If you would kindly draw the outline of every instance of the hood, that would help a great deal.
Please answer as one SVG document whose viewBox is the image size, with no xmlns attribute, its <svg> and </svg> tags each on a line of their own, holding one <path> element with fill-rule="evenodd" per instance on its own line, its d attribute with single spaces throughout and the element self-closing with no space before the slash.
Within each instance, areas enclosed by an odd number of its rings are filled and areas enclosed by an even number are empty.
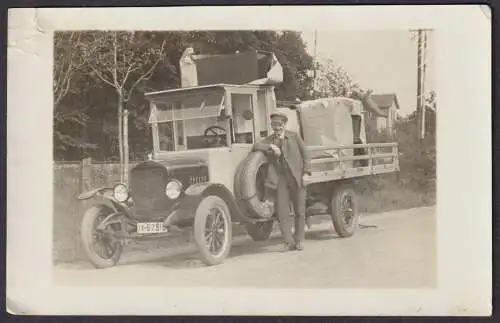
<svg viewBox="0 0 500 323">
<path fill-rule="evenodd" d="M 181 168 L 189 168 L 194 167 L 207 166 L 207 162 L 202 158 L 194 156 L 169 156 L 169 159 L 155 160 L 151 160 L 143 162 L 139 164 L 134 168 L 159 167 L 163 167 L 167 169 L 167 171 L 172 171 Z"/>
<path fill-rule="evenodd" d="M 163 177 L 164 184 L 174 178 L 182 182 L 184 189 L 196 183 L 209 181 L 208 165 L 207 161 L 199 157 L 191 155 L 183 155 L 181 156 L 170 156 L 164 159 L 147 161 L 137 165 L 131 172 L 132 176 L 136 179 L 141 177 L 145 178 L 151 176 L 158 176 Z"/>
</svg>

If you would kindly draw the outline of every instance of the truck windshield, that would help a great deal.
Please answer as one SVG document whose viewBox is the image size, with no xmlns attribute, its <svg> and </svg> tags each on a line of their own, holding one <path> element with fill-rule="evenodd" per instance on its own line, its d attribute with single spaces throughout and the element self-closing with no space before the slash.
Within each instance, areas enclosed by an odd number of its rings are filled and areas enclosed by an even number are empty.
<svg viewBox="0 0 500 323">
<path fill-rule="evenodd" d="M 157 124 L 159 149 L 162 151 L 177 151 L 206 148 L 227 146 L 226 134 L 229 123 L 219 117 L 222 106 L 223 92 L 212 92 L 182 97 L 181 99 L 169 102 L 155 103 L 156 111 L 155 117 Z"/>
<path fill-rule="evenodd" d="M 197 149 L 227 146 L 226 137 L 226 127 L 224 122 L 219 122 L 216 117 L 188 119 L 162 122 L 158 123 L 158 131 L 159 147 L 161 151 L 179 151 L 191 149 Z"/>
</svg>

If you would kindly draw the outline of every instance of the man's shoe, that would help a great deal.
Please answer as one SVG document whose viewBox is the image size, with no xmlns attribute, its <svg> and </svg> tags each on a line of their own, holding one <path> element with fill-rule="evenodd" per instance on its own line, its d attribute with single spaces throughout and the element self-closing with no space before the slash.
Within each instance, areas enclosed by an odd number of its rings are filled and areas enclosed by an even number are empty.
<svg viewBox="0 0 500 323">
<path fill-rule="evenodd" d="M 283 246 L 283 251 L 286 252 L 291 251 L 295 249 L 293 245 L 291 244 L 285 243 L 284 248 Z"/>
<path fill-rule="evenodd" d="M 297 243 L 295 246 L 295 250 L 301 251 L 305 249 L 304 248 L 302 244 L 301 243 Z"/>
</svg>

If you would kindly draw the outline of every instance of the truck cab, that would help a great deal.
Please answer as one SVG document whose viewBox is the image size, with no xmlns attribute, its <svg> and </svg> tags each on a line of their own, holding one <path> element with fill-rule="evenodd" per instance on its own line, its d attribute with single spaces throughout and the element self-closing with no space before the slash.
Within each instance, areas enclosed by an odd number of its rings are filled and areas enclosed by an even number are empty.
<svg viewBox="0 0 500 323">
<path fill-rule="evenodd" d="M 267 85 L 238 85 L 219 84 L 215 85 L 169 90 L 147 94 L 151 112 L 149 120 L 152 129 L 153 143 L 153 149 L 152 160 L 164 165 L 168 168 L 176 168 L 180 171 L 180 165 L 186 166 L 191 161 L 196 161 L 197 165 L 204 165 L 197 173 L 191 171 L 180 179 L 184 187 L 200 182 L 213 181 L 223 184 L 232 191 L 234 171 L 243 158 L 247 155 L 253 145 L 267 136 L 270 131 L 269 114 L 276 109 L 274 87 Z M 133 189 L 135 178 L 131 178 L 131 188 Z"/>
</svg>

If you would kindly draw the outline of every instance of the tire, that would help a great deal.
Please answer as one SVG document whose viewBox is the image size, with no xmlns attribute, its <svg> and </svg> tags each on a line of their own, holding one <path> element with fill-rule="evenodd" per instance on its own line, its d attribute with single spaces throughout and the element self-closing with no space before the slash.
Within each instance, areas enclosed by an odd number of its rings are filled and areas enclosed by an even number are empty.
<svg viewBox="0 0 500 323">
<path fill-rule="evenodd" d="M 267 158 L 264 153 L 258 151 L 254 152 L 251 152 L 241 163 L 237 170 L 235 177 L 235 187 L 234 189 L 236 197 L 241 208 L 247 212 L 250 217 L 257 219 L 268 219 L 270 218 L 268 210 L 262 200 L 264 193 L 263 181 L 257 181 L 264 176 L 260 173 L 266 171 L 265 167 L 268 162 Z"/>
<path fill-rule="evenodd" d="M 355 232 L 358 226 L 359 216 L 357 194 L 353 188 L 346 186 L 342 186 L 336 189 L 335 189 L 331 200 L 330 209 L 330 213 L 335 230 L 340 237 L 351 237 Z"/>
<path fill-rule="evenodd" d="M 211 266 L 221 264 L 230 252 L 232 240 L 232 224 L 228 205 L 223 199 L 215 195 L 210 195 L 203 198 L 196 210 L 193 232 L 196 245 L 201 256 L 201 260 L 207 265 Z M 207 230 L 211 233 L 209 238 L 207 236 Z M 207 228 L 207 224 L 209 224 L 209 219 L 211 228 Z M 209 213 L 214 210 L 215 214 Z M 222 234 L 219 230 L 223 230 Z"/>
<path fill-rule="evenodd" d="M 273 231 L 274 225 L 274 221 L 266 221 L 268 222 L 256 223 L 257 224 L 248 223 L 246 224 L 246 228 L 247 232 L 252 239 L 257 242 L 261 241 L 265 241 L 269 239 Z"/>
<path fill-rule="evenodd" d="M 108 236 L 114 231 L 118 230 L 117 225 L 113 224 L 106 227 L 104 233 L 97 231 L 96 227 L 105 217 L 114 211 L 107 207 L 102 205 L 92 207 L 87 210 L 84 215 L 81 223 L 80 234 L 80 238 L 84 253 L 94 266 L 99 269 L 107 268 L 115 266 L 118 262 L 124 249 L 120 240 L 113 240 Z M 96 243 L 99 243 L 99 248 L 96 248 Z"/>
</svg>

